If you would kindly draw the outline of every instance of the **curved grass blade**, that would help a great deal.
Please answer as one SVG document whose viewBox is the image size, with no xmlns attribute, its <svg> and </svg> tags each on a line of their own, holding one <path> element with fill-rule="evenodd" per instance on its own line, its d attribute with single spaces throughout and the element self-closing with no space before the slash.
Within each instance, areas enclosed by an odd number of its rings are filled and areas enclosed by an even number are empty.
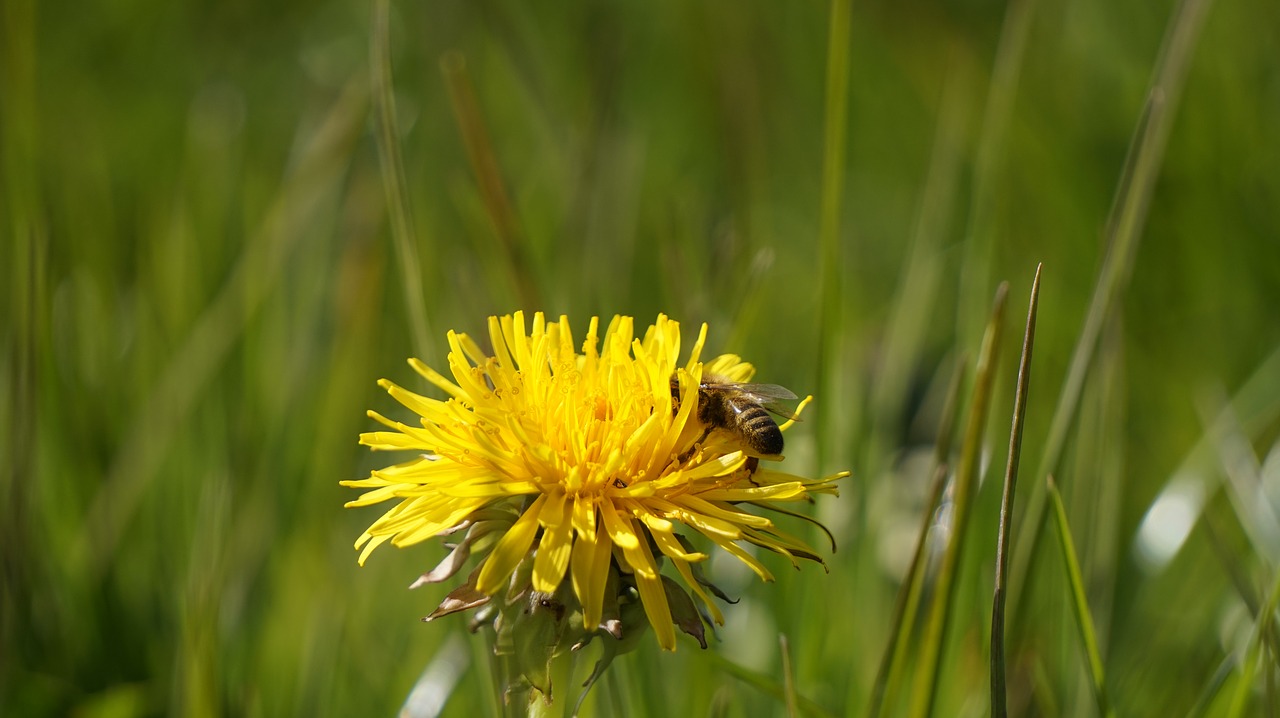
<svg viewBox="0 0 1280 718">
<path fill-rule="evenodd" d="M 941 659 L 950 621 L 956 584 L 967 534 L 968 523 L 980 471 L 982 448 L 1003 327 L 1008 288 L 1007 283 L 1002 283 L 996 293 L 993 311 L 985 332 L 975 374 L 975 384 L 960 461 L 954 484 L 954 508 L 952 536 L 943 556 L 937 578 L 926 631 L 922 638 L 923 652 L 917 674 L 910 715 L 920 718 L 932 714 L 938 690 L 941 671 Z"/>
<path fill-rule="evenodd" d="M 1030 303 L 1020 361 L 1008 455 L 999 518 L 999 532 L 997 546 L 995 584 L 993 599 L 991 634 L 991 713 L 998 718 L 1007 715 L 1004 642 L 1006 586 L 1009 557 L 1009 543 L 1011 531 L 1011 517 L 1015 493 L 1030 376 L 1030 368 L 1034 339 L 1042 264 L 1038 265 L 1031 291 Z"/>
<path fill-rule="evenodd" d="M 1089 663 L 1092 683 L 1099 715 L 1115 716 L 1105 686 L 1105 676 L 1097 644 L 1094 627 L 1088 606 L 1077 556 L 1073 543 L 1064 504 L 1052 476 L 1046 480 L 1047 491 L 1050 498 L 1060 541 L 1060 547 L 1065 567 L 1072 591 L 1072 604 L 1080 637 Z"/>
</svg>

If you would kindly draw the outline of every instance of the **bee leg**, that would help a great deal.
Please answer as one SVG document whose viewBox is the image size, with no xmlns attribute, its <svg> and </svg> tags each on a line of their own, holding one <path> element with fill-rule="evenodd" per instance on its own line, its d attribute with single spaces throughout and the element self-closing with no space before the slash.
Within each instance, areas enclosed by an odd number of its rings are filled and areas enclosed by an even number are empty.
<svg viewBox="0 0 1280 718">
<path fill-rule="evenodd" d="M 759 465 L 759 459 L 755 457 L 749 457 L 744 464 L 744 469 L 746 472 L 746 477 L 751 484 L 757 487 L 761 485 L 755 481 L 753 477 Z"/>
<path fill-rule="evenodd" d="M 692 456 L 701 446 L 711 432 L 711 428 L 707 428 L 697 440 L 692 444 L 688 450 L 679 455 L 677 461 L 682 464 L 688 461 Z"/>
</svg>

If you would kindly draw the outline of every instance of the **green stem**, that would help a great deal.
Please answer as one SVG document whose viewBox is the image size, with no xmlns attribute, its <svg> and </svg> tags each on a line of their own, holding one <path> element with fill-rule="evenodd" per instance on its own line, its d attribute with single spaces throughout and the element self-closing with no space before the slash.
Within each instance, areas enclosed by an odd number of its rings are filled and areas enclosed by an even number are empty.
<svg viewBox="0 0 1280 718">
<path fill-rule="evenodd" d="M 535 688 L 529 691 L 527 715 L 531 718 L 562 718 L 568 714 L 568 707 L 574 704 L 576 697 L 573 693 L 573 686 L 571 680 L 573 670 L 574 654 L 569 651 L 562 651 L 560 655 L 553 657 L 549 664 L 550 686 L 551 692 L 547 695 Z"/>
</svg>

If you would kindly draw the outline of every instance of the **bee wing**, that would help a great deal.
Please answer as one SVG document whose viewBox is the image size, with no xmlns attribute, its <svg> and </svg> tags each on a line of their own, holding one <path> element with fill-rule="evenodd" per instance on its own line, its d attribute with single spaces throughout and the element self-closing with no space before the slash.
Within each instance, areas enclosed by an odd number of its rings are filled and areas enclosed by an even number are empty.
<svg viewBox="0 0 1280 718">
<path fill-rule="evenodd" d="M 727 383 L 702 383 L 704 389 L 732 392 L 762 406 L 774 414 L 789 419 L 798 421 L 799 417 L 788 409 L 780 405 L 779 402 L 793 401 L 799 398 L 787 388 L 774 384 L 750 383 Z"/>
<path fill-rule="evenodd" d="M 743 383 L 735 385 L 739 392 L 750 395 L 760 402 L 787 401 L 799 399 L 796 395 L 788 389 L 779 385 L 773 384 Z"/>
</svg>

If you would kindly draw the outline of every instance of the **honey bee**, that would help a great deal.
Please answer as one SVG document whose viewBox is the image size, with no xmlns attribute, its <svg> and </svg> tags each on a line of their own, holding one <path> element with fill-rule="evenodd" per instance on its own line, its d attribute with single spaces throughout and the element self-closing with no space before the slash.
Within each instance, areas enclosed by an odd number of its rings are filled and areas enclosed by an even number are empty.
<svg viewBox="0 0 1280 718">
<path fill-rule="evenodd" d="M 698 389 L 697 419 L 707 428 L 704 437 L 715 429 L 724 430 L 735 436 L 749 452 L 762 456 L 776 456 L 782 454 L 784 442 L 780 428 L 771 416 L 770 412 L 789 419 L 799 419 L 791 412 L 777 404 L 781 401 L 797 400 L 795 393 L 779 385 L 735 382 L 714 374 L 704 374 Z M 671 390 L 673 398 L 673 410 L 679 410 L 679 384 L 677 375 L 671 377 Z"/>
</svg>

